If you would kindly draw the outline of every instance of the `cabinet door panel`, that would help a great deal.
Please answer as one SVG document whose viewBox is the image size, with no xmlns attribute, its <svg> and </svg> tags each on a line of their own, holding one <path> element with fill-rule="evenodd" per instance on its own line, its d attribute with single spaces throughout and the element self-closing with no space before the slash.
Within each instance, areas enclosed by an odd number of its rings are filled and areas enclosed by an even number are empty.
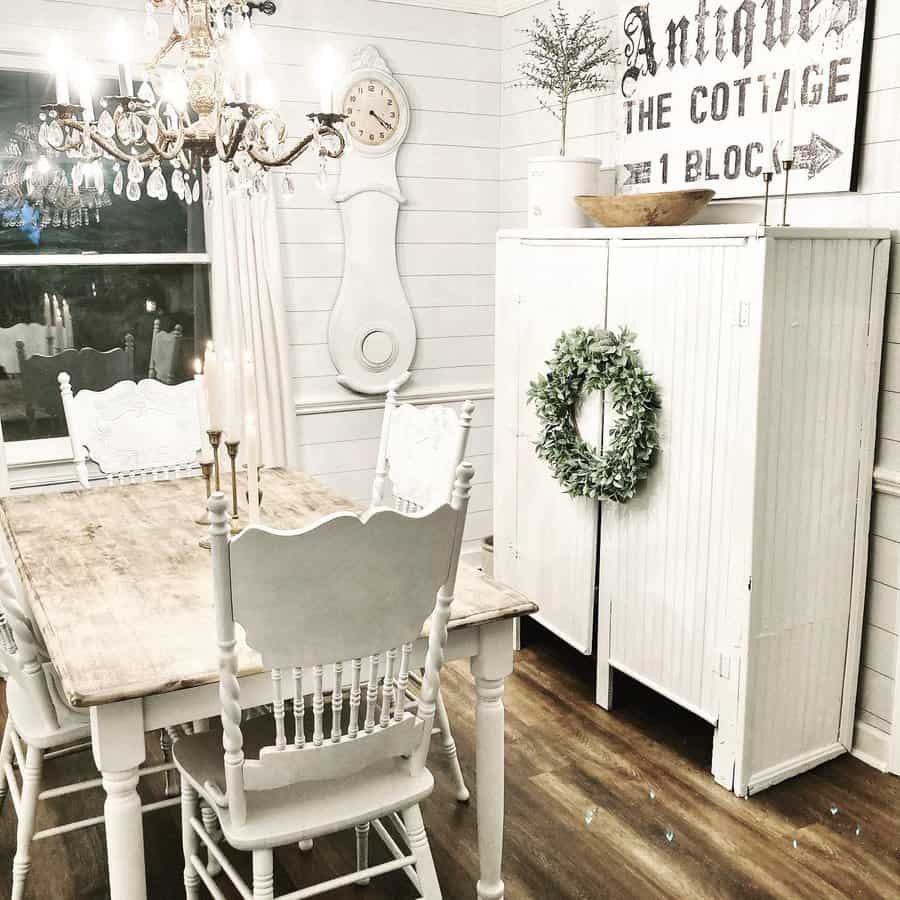
<svg viewBox="0 0 900 900">
<path fill-rule="evenodd" d="M 526 402 L 528 384 L 545 369 L 558 335 L 578 325 L 589 327 L 604 324 L 608 252 L 607 242 L 523 240 L 520 273 L 518 384 L 518 427 L 516 465 L 517 498 L 516 587 L 541 606 L 536 619 L 585 655 L 592 651 L 598 514 L 597 502 L 568 497 L 552 476 L 546 464 L 537 458 L 534 445 L 540 429 L 532 406 Z M 602 406 L 600 395 L 586 400 L 579 416 L 579 427 L 587 440 L 600 445 Z"/>
<path fill-rule="evenodd" d="M 610 663 L 651 685 L 713 722 L 718 718 L 716 674 L 719 654 L 729 646 L 727 630 L 740 606 L 746 611 L 750 561 L 753 401 L 745 395 L 755 387 L 753 316 L 758 317 L 759 295 L 750 276 L 756 259 L 746 245 L 684 245 L 627 241 L 612 245 L 607 323 L 611 329 L 626 325 L 635 332 L 644 367 L 653 374 L 661 392 L 660 449 L 651 477 L 627 505 L 602 504 L 599 581 L 601 609 L 610 608 Z M 613 423 L 608 410 L 607 429 Z"/>
</svg>

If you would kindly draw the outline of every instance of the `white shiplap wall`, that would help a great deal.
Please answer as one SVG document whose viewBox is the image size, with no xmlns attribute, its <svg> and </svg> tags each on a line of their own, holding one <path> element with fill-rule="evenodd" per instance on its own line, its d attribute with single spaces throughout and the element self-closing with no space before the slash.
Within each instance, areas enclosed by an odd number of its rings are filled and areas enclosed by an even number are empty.
<svg viewBox="0 0 900 900">
<path fill-rule="evenodd" d="M 259 36 L 281 109 L 294 136 L 306 133 L 306 114 L 318 107 L 314 70 L 316 55 L 326 43 L 348 64 L 355 48 L 375 43 L 407 89 L 413 110 L 410 134 L 399 155 L 400 182 L 407 199 L 399 220 L 398 263 L 416 319 L 419 338 L 408 391 L 418 403 L 471 396 L 478 402 L 471 450 L 477 471 L 467 537 L 472 540 L 490 532 L 494 242 L 499 218 L 500 106 L 500 17 L 366 0 L 305 0 L 280 3 L 275 18 L 258 17 Z M 368 498 L 381 413 L 337 385 L 326 344 L 327 317 L 339 290 L 343 258 L 343 236 L 338 208 L 315 185 L 315 159 L 302 157 L 294 165 L 296 192 L 278 200 L 293 389 L 298 406 L 299 462 L 352 500 Z M 142 35 L 144 0 L 37 0 L 0 5 L 0 52 L 32 57 L 36 68 L 44 68 L 49 34 L 60 33 L 74 53 L 102 63 L 110 21 L 121 16 L 135 36 Z M 144 43 L 140 58 L 149 57 L 153 45 Z"/>
<path fill-rule="evenodd" d="M 866 99 L 867 109 L 862 139 L 858 193 L 797 198 L 791 204 L 791 221 L 796 224 L 885 226 L 893 229 L 895 244 L 886 333 L 879 424 L 879 478 L 873 513 L 871 558 L 857 724 L 857 752 L 881 767 L 889 763 L 889 735 L 893 726 L 900 730 L 900 662 L 900 415 L 900 123 L 900 3 L 881 0 L 875 3 L 871 69 Z M 524 45 L 520 30 L 534 14 L 544 15 L 552 3 L 547 1 L 506 16 L 503 20 L 501 205 L 502 221 L 505 227 L 525 227 L 527 212 L 526 162 L 529 156 L 555 152 L 558 131 L 557 122 L 541 110 L 530 91 L 512 87 Z M 572 107 L 572 151 L 597 155 L 610 162 L 615 159 L 615 106 L 611 95 L 580 98 Z M 704 221 L 760 221 L 760 204 L 754 201 L 713 205 Z M 615 29 L 618 0 L 572 0 L 567 5 L 574 13 L 591 7 Z M 895 750 L 893 768 L 900 771 L 900 751 Z"/>
</svg>

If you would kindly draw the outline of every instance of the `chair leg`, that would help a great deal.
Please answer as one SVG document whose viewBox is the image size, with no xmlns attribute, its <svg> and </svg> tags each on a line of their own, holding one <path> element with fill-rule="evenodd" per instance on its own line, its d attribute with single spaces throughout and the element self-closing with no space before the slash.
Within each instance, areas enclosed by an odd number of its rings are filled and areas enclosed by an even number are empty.
<svg viewBox="0 0 900 900">
<path fill-rule="evenodd" d="M 274 866 L 273 851 L 269 849 L 253 850 L 253 900 L 274 900 Z"/>
<path fill-rule="evenodd" d="M 8 716 L 3 734 L 2 745 L 0 748 L 0 810 L 8 792 L 7 778 L 5 768 L 6 764 L 11 762 L 13 757 L 12 736 L 12 725 L 11 720 Z"/>
<path fill-rule="evenodd" d="M 366 822 L 355 826 L 356 840 L 357 871 L 361 871 L 367 868 L 369 864 L 369 843 L 370 823 Z M 359 880 L 357 883 L 361 885 L 366 885 L 370 883 L 371 879 L 367 877 Z"/>
<path fill-rule="evenodd" d="M 198 802 L 198 795 L 193 786 L 183 779 L 181 794 L 182 826 L 182 834 L 184 861 L 184 880 L 185 892 L 187 900 L 200 900 L 200 880 L 191 860 L 192 855 L 197 854 L 199 847 L 199 839 L 192 826 L 191 819 L 197 816 Z"/>
<path fill-rule="evenodd" d="M 449 719 L 442 694 L 439 690 L 437 697 L 436 706 L 436 723 L 439 730 L 442 750 L 448 764 L 455 788 L 456 797 L 459 802 L 467 802 L 471 796 L 464 779 L 458 757 L 457 750 L 450 726 Z"/>
<path fill-rule="evenodd" d="M 25 769 L 22 773 L 22 785 L 16 842 L 16 851 L 13 864 L 13 882 L 11 900 L 24 900 L 26 881 L 31 865 L 31 846 L 34 830 L 43 763 L 43 751 L 30 745 L 27 749 Z"/>
<path fill-rule="evenodd" d="M 172 763 L 173 730 L 165 729 L 160 729 L 160 747 L 164 763 Z M 165 797 L 170 798 L 178 796 L 179 792 L 178 775 L 176 770 L 169 770 L 164 773 L 164 783 L 165 781 L 164 793 Z"/>
<path fill-rule="evenodd" d="M 218 818 L 214 810 L 207 803 L 201 803 L 201 812 L 203 824 L 208 836 L 217 844 L 221 842 L 223 837 Z M 216 876 L 221 873 L 221 866 L 211 852 L 208 855 L 207 869 L 212 876 Z"/>
<path fill-rule="evenodd" d="M 420 808 L 418 804 L 403 811 L 402 816 L 406 828 L 409 845 L 412 853 L 416 858 L 416 868 L 421 888 L 423 900 L 441 900 L 442 896 L 430 847 L 427 837 Z"/>
</svg>

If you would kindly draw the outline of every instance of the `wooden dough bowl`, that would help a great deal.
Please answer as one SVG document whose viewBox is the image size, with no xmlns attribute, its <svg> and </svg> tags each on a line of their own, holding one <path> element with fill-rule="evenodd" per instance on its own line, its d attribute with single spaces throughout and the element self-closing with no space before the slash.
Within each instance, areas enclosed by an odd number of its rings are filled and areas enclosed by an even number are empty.
<svg viewBox="0 0 900 900">
<path fill-rule="evenodd" d="M 709 190 L 678 191 L 612 196 L 581 195 L 574 198 L 579 206 L 596 224 L 606 227 L 677 226 L 684 224 L 697 215 L 715 196 L 715 191 Z"/>
</svg>

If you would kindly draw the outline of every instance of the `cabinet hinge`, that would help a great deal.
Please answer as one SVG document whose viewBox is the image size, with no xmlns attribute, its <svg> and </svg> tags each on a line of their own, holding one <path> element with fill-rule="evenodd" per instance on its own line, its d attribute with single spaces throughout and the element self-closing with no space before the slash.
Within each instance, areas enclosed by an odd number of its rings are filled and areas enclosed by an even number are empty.
<svg viewBox="0 0 900 900">
<path fill-rule="evenodd" d="M 738 327 L 749 327 L 750 323 L 750 303 L 747 301 L 741 301 L 738 305 L 738 316 L 737 323 Z"/>
<path fill-rule="evenodd" d="M 721 651 L 718 654 L 717 664 L 714 670 L 715 674 L 716 674 L 723 679 L 728 680 L 731 678 L 731 655 L 725 652 Z"/>
</svg>

